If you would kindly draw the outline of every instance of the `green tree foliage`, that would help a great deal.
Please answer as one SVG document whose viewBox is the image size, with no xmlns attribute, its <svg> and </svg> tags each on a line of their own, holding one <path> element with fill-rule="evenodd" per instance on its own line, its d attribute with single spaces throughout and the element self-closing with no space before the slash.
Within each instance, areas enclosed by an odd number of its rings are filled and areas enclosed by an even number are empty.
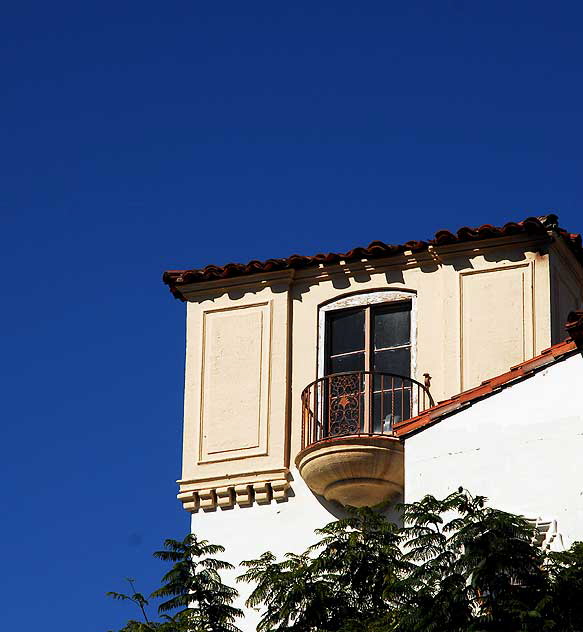
<svg viewBox="0 0 583 632">
<path fill-rule="evenodd" d="M 546 610 L 552 614 L 551 618 L 556 626 L 548 629 L 560 631 L 583 631 L 583 542 L 577 542 L 568 551 L 560 553 L 551 553 L 549 557 L 550 593 Z"/>
<path fill-rule="evenodd" d="M 405 559 L 413 563 L 401 581 L 403 599 L 391 604 L 402 613 L 395 630 L 406 632 L 421 630 L 495 631 L 538 630 L 541 618 L 537 609 L 541 607 L 545 595 L 547 575 L 542 551 L 536 546 L 534 528 L 521 517 L 487 507 L 483 496 L 474 497 L 460 490 L 441 501 L 429 495 L 419 502 L 403 506 L 404 526 L 401 531 Z"/>
<path fill-rule="evenodd" d="M 242 564 L 245 570 L 239 579 L 253 586 L 247 605 L 263 612 L 257 632 L 583 632 L 583 542 L 562 553 L 543 552 L 536 544 L 535 529 L 523 518 L 487 506 L 485 497 L 473 496 L 461 489 L 442 500 L 427 496 L 418 502 L 400 506 L 402 525 L 391 524 L 380 511 L 369 508 L 351 510 L 347 518 L 333 522 L 316 532 L 320 541 L 301 554 L 289 553 L 279 562 L 271 552 Z M 182 541 L 169 540 L 155 556 L 172 566 L 162 579 L 162 586 L 147 598 L 136 591 L 130 579 L 131 594 L 108 593 L 111 597 L 134 603 L 141 615 L 140 620 L 130 620 L 119 632 L 238 632 L 235 622 L 243 613 L 232 605 L 238 591 L 222 583 L 220 572 L 233 567 L 215 558 L 224 549 L 190 535 Z M 152 621 L 147 614 L 151 598 L 161 600 L 158 609 L 160 620 Z"/>
<path fill-rule="evenodd" d="M 302 554 L 288 554 L 282 562 L 269 553 L 242 564 L 247 571 L 238 579 L 255 585 L 246 605 L 263 608 L 264 614 L 257 629 L 261 632 L 583 632 L 583 544 L 576 544 L 567 553 L 545 554 L 536 546 L 534 528 L 522 517 L 487 507 L 484 497 L 474 497 L 461 489 L 441 501 L 430 495 L 418 502 L 402 506 L 403 525 L 399 527 L 388 522 L 380 513 L 368 508 L 353 510 L 348 518 L 331 523 L 317 532 L 321 540 Z"/>
<path fill-rule="evenodd" d="M 340 630 L 342 625 L 362 630 L 368 621 L 375 621 L 384 615 L 386 608 L 383 593 L 386 585 L 399 575 L 402 565 L 397 528 L 371 509 L 363 509 L 349 517 L 330 524 L 317 532 L 323 537 L 319 544 L 300 555 L 288 554 L 283 562 L 277 562 L 271 553 L 266 553 L 257 560 L 242 563 L 248 569 L 239 579 L 246 582 L 255 583 L 256 587 L 246 603 L 252 607 L 266 605 L 266 613 L 258 627 L 259 632 L 275 630 L 297 631 L 320 630 Z"/>
<path fill-rule="evenodd" d="M 134 580 L 128 580 L 132 590 L 131 594 L 111 592 L 106 594 L 115 599 L 132 602 L 137 605 L 141 613 L 142 621 L 130 620 L 119 632 L 240 632 L 234 623 L 243 613 L 232 605 L 238 593 L 235 589 L 224 584 L 220 576 L 220 571 L 234 568 L 230 564 L 213 557 L 225 550 L 222 546 L 212 544 L 191 534 L 182 541 L 169 539 L 165 541 L 163 550 L 155 552 L 154 556 L 166 562 L 172 563 L 171 569 L 162 577 L 162 586 L 153 592 L 150 597 L 164 600 L 157 606 L 161 621 L 151 621 L 146 612 L 150 602 L 143 595 L 134 591 Z"/>
</svg>

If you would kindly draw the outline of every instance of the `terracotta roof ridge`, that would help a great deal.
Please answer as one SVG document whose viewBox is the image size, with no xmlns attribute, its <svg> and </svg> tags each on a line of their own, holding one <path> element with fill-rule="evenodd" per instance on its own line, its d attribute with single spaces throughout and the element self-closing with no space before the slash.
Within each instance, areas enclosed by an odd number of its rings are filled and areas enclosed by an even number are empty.
<svg viewBox="0 0 583 632">
<path fill-rule="evenodd" d="M 583 266 L 583 245 L 580 235 L 569 233 L 558 226 L 558 215 L 551 213 L 540 217 L 528 217 L 519 222 L 509 222 L 499 227 L 487 224 L 472 228 L 465 226 L 458 229 L 455 233 L 448 230 L 438 230 L 431 240 L 413 240 L 400 244 L 390 244 L 377 240 L 373 241 L 366 247 L 356 247 L 344 253 L 322 253 L 310 256 L 296 254 L 283 258 L 272 258 L 264 261 L 252 260 L 247 263 L 230 263 L 220 266 L 210 264 L 201 269 L 182 270 L 167 270 L 163 275 L 163 280 L 169 287 L 174 297 L 184 300 L 180 286 L 208 281 L 213 281 L 247 275 L 294 269 L 300 269 L 317 266 L 321 264 L 328 265 L 365 259 L 386 258 L 402 254 L 409 250 L 415 253 L 423 252 L 435 247 L 510 236 L 520 234 L 546 234 L 553 232 L 561 236 Z"/>
<path fill-rule="evenodd" d="M 570 313 L 566 327 L 570 335 L 567 339 L 544 350 L 538 355 L 522 362 L 512 367 L 505 373 L 485 380 L 478 386 L 471 388 L 442 401 L 412 418 L 395 425 L 394 430 L 396 436 L 402 437 L 421 430 L 439 421 L 446 416 L 474 403 L 499 391 L 517 381 L 531 377 L 539 370 L 555 363 L 578 351 L 583 351 L 583 311 L 576 311 Z"/>
</svg>

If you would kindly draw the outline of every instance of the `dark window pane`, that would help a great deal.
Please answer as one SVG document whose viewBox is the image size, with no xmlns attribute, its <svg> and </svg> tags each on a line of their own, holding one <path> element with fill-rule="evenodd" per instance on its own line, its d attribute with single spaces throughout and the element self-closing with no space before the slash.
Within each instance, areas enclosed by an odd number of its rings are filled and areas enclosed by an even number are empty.
<svg viewBox="0 0 583 632">
<path fill-rule="evenodd" d="M 373 432 L 378 433 L 390 433 L 394 424 L 398 423 L 411 417 L 411 389 L 406 388 L 397 390 L 373 394 Z"/>
<path fill-rule="evenodd" d="M 407 387 L 411 384 L 407 379 L 403 379 L 397 375 L 386 375 L 383 373 L 373 373 L 373 391 L 392 390 L 399 389 L 403 386 Z M 405 378 L 410 376 L 404 375 Z"/>
<path fill-rule="evenodd" d="M 392 350 L 378 351 L 374 353 L 374 361 L 373 370 L 377 371 L 393 373 L 409 377 L 411 369 L 411 355 L 410 348 L 401 348 Z M 385 382 L 388 380 L 385 377 Z"/>
<path fill-rule="evenodd" d="M 364 370 L 364 352 L 345 355 L 330 358 L 329 365 L 329 373 L 336 373 L 352 371 L 360 371 Z"/>
<path fill-rule="evenodd" d="M 330 355 L 334 355 L 356 351 L 364 350 L 365 331 L 364 326 L 365 321 L 363 309 L 354 311 L 353 310 L 340 312 L 330 315 L 329 320 L 329 334 L 330 338 L 328 351 Z"/>
<path fill-rule="evenodd" d="M 402 378 L 397 375 L 387 375 L 378 373 L 374 375 L 374 382 L 373 391 L 391 390 L 398 390 L 402 388 L 407 388 L 411 387 L 411 382 L 407 375 Z"/>
<path fill-rule="evenodd" d="M 391 308 L 385 308 L 374 313 L 374 348 L 379 349 L 409 344 L 410 342 L 410 331 L 411 325 L 410 318 L 411 314 L 410 309 L 410 303 L 400 304 Z"/>
</svg>

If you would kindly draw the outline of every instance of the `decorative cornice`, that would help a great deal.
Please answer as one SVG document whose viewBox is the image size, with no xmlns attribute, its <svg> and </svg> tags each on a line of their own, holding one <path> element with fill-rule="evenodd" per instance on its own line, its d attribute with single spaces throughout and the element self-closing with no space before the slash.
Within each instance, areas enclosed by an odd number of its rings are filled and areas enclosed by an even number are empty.
<svg viewBox="0 0 583 632">
<path fill-rule="evenodd" d="M 290 477 L 288 469 L 267 474 L 219 479 L 213 482 L 180 481 L 180 492 L 177 497 L 183 504 L 184 509 L 191 512 L 197 512 L 200 508 L 204 511 L 213 511 L 217 509 L 229 509 L 237 505 L 241 507 L 249 507 L 254 504 L 263 505 L 274 502 L 286 502 L 290 486 Z"/>
</svg>

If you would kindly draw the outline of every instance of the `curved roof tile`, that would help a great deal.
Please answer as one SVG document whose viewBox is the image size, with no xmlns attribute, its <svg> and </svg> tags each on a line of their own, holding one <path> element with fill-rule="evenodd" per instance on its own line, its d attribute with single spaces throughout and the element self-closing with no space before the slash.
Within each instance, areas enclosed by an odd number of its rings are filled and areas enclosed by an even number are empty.
<svg viewBox="0 0 583 632">
<path fill-rule="evenodd" d="M 510 368 L 507 372 L 483 381 L 480 385 L 457 394 L 446 400 L 442 401 L 413 418 L 400 422 L 393 427 L 395 435 L 402 438 L 415 434 L 437 423 L 485 398 L 496 394 L 503 389 L 523 380 L 531 377 L 541 370 L 577 353 L 583 352 L 583 311 L 574 311 L 569 314 L 568 321 L 565 326 L 569 335 L 566 340 L 544 350 L 538 355 Z"/>
<path fill-rule="evenodd" d="M 184 300 L 181 290 L 181 286 L 200 282 L 217 280 L 289 269 L 301 269 L 322 264 L 331 265 L 343 261 L 347 262 L 364 259 L 384 258 L 398 255 L 408 250 L 417 253 L 427 250 L 429 246 L 440 246 L 502 237 L 520 234 L 542 234 L 553 231 L 564 239 L 579 261 L 583 266 L 583 248 L 581 235 L 569 233 L 558 226 L 558 217 L 554 213 L 541 217 L 529 217 L 520 222 L 509 222 L 500 227 L 487 224 L 474 228 L 464 226 L 453 233 L 447 230 L 438 230 L 432 240 L 414 240 L 398 245 L 387 244 L 377 240 L 372 242 L 366 247 L 356 247 L 345 253 L 322 253 L 311 256 L 306 256 L 295 254 L 285 258 L 269 259 L 265 261 L 253 260 L 246 264 L 230 263 L 222 266 L 208 265 L 202 269 L 182 270 L 171 270 L 164 272 L 163 279 L 175 297 Z"/>
</svg>

